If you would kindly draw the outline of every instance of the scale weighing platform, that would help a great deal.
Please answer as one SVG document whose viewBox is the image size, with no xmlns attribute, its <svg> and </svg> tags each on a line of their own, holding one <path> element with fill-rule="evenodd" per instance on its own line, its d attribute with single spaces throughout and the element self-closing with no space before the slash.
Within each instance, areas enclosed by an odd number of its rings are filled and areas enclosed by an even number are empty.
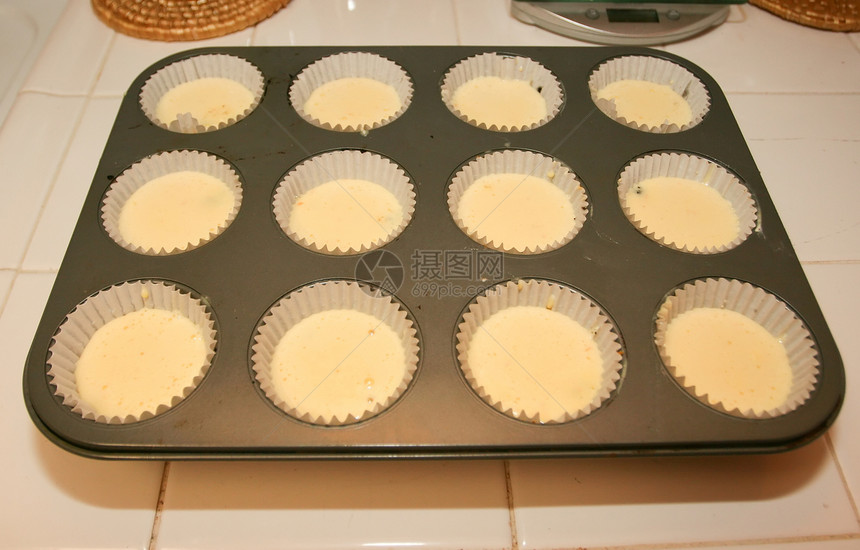
<svg viewBox="0 0 860 550">
<path fill-rule="evenodd" d="M 742 4 L 747 0 L 699 0 L 694 3 L 682 0 L 667 0 L 659 3 L 619 0 L 612 2 L 584 0 L 542 1 L 511 0 L 511 15 L 526 23 L 532 24 L 562 35 L 589 42 L 616 45 L 652 45 L 673 42 L 692 36 L 722 23 L 727 18 L 731 4 Z"/>
</svg>

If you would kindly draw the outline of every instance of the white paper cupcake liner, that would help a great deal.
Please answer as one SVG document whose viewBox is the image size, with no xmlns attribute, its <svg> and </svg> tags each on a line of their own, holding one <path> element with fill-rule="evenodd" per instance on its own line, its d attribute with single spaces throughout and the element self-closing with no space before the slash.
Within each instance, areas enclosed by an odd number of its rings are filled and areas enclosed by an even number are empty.
<svg viewBox="0 0 860 550">
<path fill-rule="evenodd" d="M 249 62 L 241 58 L 223 54 L 200 55 L 172 63 L 153 74 L 142 87 L 140 95 L 140 107 L 151 121 L 158 126 L 179 133 L 200 133 L 214 131 L 232 125 L 250 114 L 259 104 L 264 93 L 265 81 L 262 72 Z M 159 101 L 170 90 L 181 84 L 204 78 L 227 78 L 240 84 L 253 93 L 253 101 L 249 107 L 216 126 L 204 126 L 189 113 L 182 114 L 176 119 L 168 121 L 159 120 L 156 114 Z"/>
<path fill-rule="evenodd" d="M 68 314 L 58 329 L 49 348 L 48 375 L 55 394 L 63 399 L 63 403 L 83 418 L 106 424 L 126 424 L 141 421 L 163 413 L 178 404 L 192 393 L 208 372 L 215 353 L 216 335 L 213 318 L 199 298 L 193 296 L 168 282 L 149 280 L 122 283 L 109 287 L 87 298 Z M 78 392 L 75 375 L 77 362 L 95 332 L 109 322 L 122 316 L 145 308 L 158 309 L 179 313 L 201 328 L 207 353 L 203 364 L 191 383 L 169 401 L 160 405 L 154 410 L 122 417 L 102 415 L 80 397 Z"/>
<path fill-rule="evenodd" d="M 777 417 L 795 410 L 809 398 L 815 387 L 819 372 L 819 362 L 813 337 L 805 325 L 789 307 L 779 299 L 761 288 L 738 280 L 719 278 L 708 278 L 687 283 L 668 296 L 658 311 L 655 324 L 655 342 L 665 367 L 687 392 L 709 407 L 734 416 L 756 419 Z M 670 323 L 681 314 L 697 308 L 718 308 L 740 313 L 760 325 L 782 344 L 787 354 L 792 374 L 791 388 L 785 402 L 779 407 L 763 411 L 727 409 L 725 405 L 708 394 L 708 388 L 690 386 L 683 377 L 677 374 L 677 370 L 665 348 L 665 333 Z"/>
<path fill-rule="evenodd" d="M 168 255 L 182 253 L 199 247 L 211 241 L 224 231 L 234 220 L 241 206 L 243 194 L 239 177 L 232 167 L 222 159 L 206 153 L 195 151 L 183 150 L 160 153 L 144 159 L 134 164 L 117 177 L 106 193 L 102 203 L 101 211 L 102 225 L 111 238 L 122 247 L 135 253 L 147 255 Z M 163 246 L 156 249 L 129 242 L 122 235 L 119 228 L 119 218 L 124 206 L 133 193 L 152 180 L 165 175 L 182 171 L 190 171 L 204 173 L 221 181 L 229 188 L 233 195 L 233 208 L 214 231 L 200 236 L 198 240 L 188 242 L 185 246 L 168 248 Z M 172 197 L 164 197 L 168 202 Z"/>
<path fill-rule="evenodd" d="M 281 181 L 275 192 L 273 202 L 274 214 L 281 228 L 288 237 L 303 247 L 325 254 L 338 255 L 358 254 L 381 247 L 398 236 L 411 221 L 415 208 L 415 196 L 414 187 L 404 170 L 392 161 L 377 154 L 353 150 L 339 150 L 315 156 L 301 163 L 287 174 Z M 316 241 L 297 234 L 291 230 L 289 225 L 291 213 L 298 197 L 319 185 L 340 179 L 356 179 L 369 181 L 381 186 L 394 195 L 401 207 L 403 213 L 400 223 L 385 236 L 374 241 L 360 243 L 356 246 L 333 245 Z M 350 227 L 343 227 L 344 235 L 349 235 Z"/>
<path fill-rule="evenodd" d="M 706 87 L 695 75 L 685 68 L 669 60 L 648 56 L 626 56 L 611 59 L 603 63 L 590 75 L 588 85 L 594 103 L 604 114 L 616 121 L 627 126 L 641 131 L 653 133 L 675 133 L 689 129 L 700 123 L 710 109 L 710 98 Z M 653 126 L 633 120 L 629 121 L 617 114 L 614 101 L 597 98 L 598 92 L 608 85 L 619 80 L 635 80 L 651 82 L 661 85 L 667 85 L 685 99 L 691 108 L 692 118 L 689 123 L 679 126 L 675 124 L 664 124 Z"/>
<path fill-rule="evenodd" d="M 392 406 L 406 391 L 417 369 L 419 358 L 419 343 L 416 329 L 399 302 L 390 296 L 371 292 L 363 284 L 351 281 L 336 280 L 310 284 L 292 292 L 280 300 L 265 314 L 254 336 L 252 351 L 252 368 L 261 390 L 272 403 L 291 417 L 308 423 L 329 426 L 338 426 L 352 424 L 370 419 Z M 300 402 L 297 407 L 289 404 L 279 395 L 272 381 L 271 364 L 277 345 L 292 327 L 313 314 L 325 311 L 349 309 L 370 315 L 387 325 L 399 336 L 405 355 L 405 377 L 385 401 L 375 402 L 372 407 L 353 411 L 341 418 L 334 416 L 329 417 L 312 410 L 305 410 L 306 406 Z"/>
<path fill-rule="evenodd" d="M 320 59 L 303 69 L 295 79 L 290 88 L 289 96 L 292 106 L 300 116 L 313 125 L 329 130 L 347 132 L 365 132 L 388 124 L 400 117 L 410 105 L 413 94 L 413 83 L 406 71 L 394 62 L 379 55 L 367 52 L 343 52 Z M 368 78 L 392 86 L 400 99 L 402 105 L 394 114 L 362 125 L 333 125 L 315 118 L 306 112 L 304 107 L 311 94 L 322 85 L 341 78 Z"/>
<path fill-rule="evenodd" d="M 682 153 L 659 153 L 641 157 L 628 164 L 619 176 L 618 185 L 618 196 L 621 207 L 630 222 L 642 233 L 659 244 L 684 252 L 698 254 L 712 254 L 724 252 L 735 248 L 743 242 L 756 230 L 758 223 L 758 214 L 755 202 L 748 189 L 736 176 L 723 167 L 705 158 Z M 729 242 L 706 247 L 692 246 L 685 242 L 684 235 L 669 235 L 659 234 L 637 217 L 627 204 L 627 195 L 630 189 L 642 181 L 658 177 L 674 177 L 699 182 L 715 190 L 730 203 L 734 212 L 738 219 L 738 236 Z"/>
<path fill-rule="evenodd" d="M 501 132 L 515 132 L 529 130 L 542 126 L 554 118 L 560 110 L 564 99 L 561 84 L 553 73 L 539 63 L 529 58 L 495 53 L 484 53 L 460 61 L 446 73 L 441 88 L 442 101 L 455 116 L 472 125 L 484 129 Z M 528 82 L 539 93 L 546 103 L 547 115 L 531 124 L 519 126 L 480 122 L 471 117 L 469 113 L 464 113 L 455 108 L 452 102 L 454 94 L 458 88 L 467 82 L 480 77 L 496 77 L 506 80 L 520 80 Z"/>
<path fill-rule="evenodd" d="M 485 295 L 477 297 L 462 316 L 458 325 L 456 350 L 459 364 L 465 378 L 477 395 L 496 410 L 518 420 L 530 423 L 549 424 L 568 422 L 588 415 L 598 409 L 610 398 L 620 379 L 623 366 L 623 354 L 618 332 L 609 318 L 595 303 L 577 291 L 561 284 L 548 281 L 530 279 L 502 283 L 488 290 Z M 567 316 L 591 332 L 602 359 L 602 382 L 592 401 L 586 406 L 577 410 L 567 410 L 560 416 L 550 417 L 542 416 L 540 411 L 531 415 L 504 405 L 502 401 L 514 396 L 496 396 L 489 394 L 480 381 L 476 379 L 469 363 L 469 349 L 472 338 L 480 330 L 483 323 L 493 315 L 505 309 L 518 306 L 534 306 L 550 309 Z"/>
<path fill-rule="evenodd" d="M 543 253 L 560 248 L 572 240 L 579 232 L 586 220 L 589 206 L 587 196 L 584 189 L 571 169 L 559 161 L 547 156 L 529 151 L 511 150 L 502 150 L 479 156 L 461 168 L 452 179 L 447 194 L 449 211 L 457 226 L 472 239 L 486 247 L 508 253 L 528 255 Z M 574 225 L 563 237 L 557 240 L 519 248 L 507 245 L 493 235 L 487 234 L 480 226 L 471 230 L 466 227 L 466 223 L 458 214 L 460 200 L 467 189 L 478 179 L 493 174 L 519 174 L 545 179 L 563 191 L 568 198 L 574 211 Z"/>
</svg>

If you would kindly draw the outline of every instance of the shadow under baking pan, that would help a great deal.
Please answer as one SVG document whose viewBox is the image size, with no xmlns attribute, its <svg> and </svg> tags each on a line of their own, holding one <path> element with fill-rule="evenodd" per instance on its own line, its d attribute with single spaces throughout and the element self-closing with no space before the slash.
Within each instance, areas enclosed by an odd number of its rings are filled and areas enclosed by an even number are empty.
<svg viewBox="0 0 860 550">
<path fill-rule="evenodd" d="M 824 439 L 799 449 L 778 454 L 713 457 L 679 457 L 552 460 L 528 460 L 511 462 L 511 475 L 515 507 L 587 506 L 712 502 L 763 501 L 777 499 L 793 493 L 810 484 L 833 465 Z"/>
</svg>

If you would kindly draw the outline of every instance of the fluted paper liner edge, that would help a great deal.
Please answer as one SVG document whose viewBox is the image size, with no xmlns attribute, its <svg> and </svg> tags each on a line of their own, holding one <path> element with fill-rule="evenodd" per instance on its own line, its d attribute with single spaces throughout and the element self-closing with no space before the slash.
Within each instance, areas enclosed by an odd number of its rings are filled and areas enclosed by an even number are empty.
<svg viewBox="0 0 860 550">
<path fill-rule="evenodd" d="M 402 116 L 411 103 L 413 95 L 413 85 L 408 73 L 394 61 L 373 53 L 356 51 L 338 53 L 319 59 L 303 69 L 290 86 L 289 97 L 292 107 L 306 121 L 318 127 L 329 130 L 343 132 L 366 132 L 388 124 Z M 400 108 L 391 115 L 359 126 L 335 124 L 324 122 L 312 116 L 305 111 L 304 106 L 312 93 L 322 85 L 341 78 L 368 78 L 392 86 L 400 99 Z"/>
<path fill-rule="evenodd" d="M 611 119 L 636 130 L 652 133 L 675 133 L 687 130 L 699 124 L 710 109 L 710 97 L 707 89 L 700 79 L 687 69 L 669 60 L 651 56 L 622 56 L 605 61 L 593 71 L 589 77 L 588 85 L 592 99 L 597 107 Z M 668 86 L 684 98 L 691 107 L 692 120 L 688 123 L 681 125 L 665 123 L 657 126 L 631 121 L 618 115 L 614 101 L 598 98 L 597 93 L 607 85 L 620 80 L 640 80 Z"/>
<path fill-rule="evenodd" d="M 211 132 L 230 126 L 246 117 L 257 108 L 262 99 L 265 89 L 265 79 L 261 71 L 245 59 L 225 54 L 205 54 L 174 62 L 158 70 L 146 81 L 141 89 L 139 100 L 140 107 L 149 120 L 158 126 L 173 132 L 189 134 Z M 253 95 L 252 103 L 243 112 L 237 113 L 215 126 L 204 126 L 189 113 L 180 114 L 176 120 L 162 121 L 156 115 L 158 103 L 165 93 L 181 84 L 202 78 L 228 78 L 247 88 Z"/>
<path fill-rule="evenodd" d="M 452 179 L 448 189 L 447 200 L 449 211 L 457 226 L 473 240 L 489 248 L 507 253 L 530 255 L 545 253 L 562 247 L 574 239 L 583 226 L 587 218 L 589 204 L 587 195 L 576 175 L 571 169 L 556 159 L 529 151 L 505 150 L 490 153 L 476 158 L 461 168 Z M 562 190 L 568 198 L 574 211 L 574 226 L 561 238 L 552 242 L 538 243 L 521 249 L 506 245 L 478 229 L 470 230 L 465 222 L 458 214 L 460 200 L 464 192 L 479 178 L 489 175 L 511 173 L 532 176 L 544 179 Z"/>
<path fill-rule="evenodd" d="M 535 129 L 546 124 L 558 114 L 564 101 L 564 94 L 558 78 L 548 69 L 538 62 L 527 57 L 509 55 L 497 53 L 485 53 L 461 60 L 445 74 L 441 88 L 441 97 L 443 102 L 454 115 L 471 125 L 482 129 L 499 132 L 517 132 Z M 530 124 L 518 126 L 509 126 L 501 124 L 479 122 L 466 113 L 459 111 L 452 103 L 454 94 L 458 88 L 467 82 L 479 77 L 497 77 L 507 80 L 524 80 L 540 93 L 546 104 L 547 110 L 546 116 Z"/>
<path fill-rule="evenodd" d="M 359 254 L 381 247 L 396 238 L 410 223 L 415 210 L 416 198 L 413 184 L 402 168 L 389 159 L 374 153 L 352 150 L 341 150 L 322 154 L 306 160 L 290 171 L 281 181 L 276 189 L 272 204 L 276 219 L 283 232 L 292 240 L 305 248 L 325 254 L 336 255 L 350 255 Z M 394 196 L 400 205 L 403 213 L 400 223 L 386 235 L 373 241 L 352 244 L 347 246 L 338 245 L 333 247 L 302 236 L 291 230 L 289 224 L 292 208 L 301 195 L 322 184 L 339 179 L 356 179 L 367 180 L 384 188 Z M 344 228 L 345 235 L 349 232 L 349 228 Z"/>
<path fill-rule="evenodd" d="M 735 279 L 708 278 L 692 281 L 677 289 L 661 304 L 656 317 L 654 340 L 664 365 L 669 372 L 688 393 L 707 406 L 724 413 L 744 418 L 763 419 L 777 417 L 795 410 L 806 402 L 815 388 L 819 374 L 820 363 L 813 336 L 796 314 L 780 299 L 761 288 Z M 670 323 L 681 314 L 697 308 L 716 308 L 730 310 L 744 315 L 761 326 L 782 343 L 787 354 L 792 372 L 792 384 L 785 403 L 775 408 L 762 411 L 729 409 L 709 395 L 706 389 L 688 385 L 683 376 L 679 376 L 665 348 L 665 333 Z"/>
<path fill-rule="evenodd" d="M 197 298 L 166 281 L 145 280 L 121 283 L 102 290 L 83 301 L 71 311 L 60 325 L 49 347 L 49 356 L 47 363 L 49 382 L 54 389 L 54 394 L 62 398 L 63 403 L 82 418 L 105 424 L 129 424 L 157 416 L 177 405 L 194 391 L 206 375 L 211 365 L 217 343 L 214 320 L 202 302 Z M 203 364 L 190 385 L 184 388 L 180 394 L 173 397 L 170 402 L 161 404 L 154 410 L 122 417 L 114 416 L 108 417 L 100 413 L 82 399 L 77 390 L 75 374 L 76 364 L 93 334 L 100 328 L 112 320 L 145 308 L 159 309 L 179 313 L 201 328 L 207 353 Z"/>
<path fill-rule="evenodd" d="M 660 153 L 641 157 L 628 164 L 619 176 L 618 185 L 618 197 L 623 211 L 630 222 L 642 233 L 661 245 L 684 252 L 696 254 L 712 254 L 721 253 L 732 249 L 744 242 L 758 227 L 758 214 L 755 202 L 749 190 L 738 177 L 721 166 L 707 159 L 693 155 L 678 153 Z M 631 187 L 645 180 L 657 177 L 676 177 L 701 183 L 715 190 L 730 203 L 738 221 L 738 234 L 732 241 L 705 247 L 689 246 L 679 234 L 675 236 L 659 234 L 652 230 L 641 220 L 637 218 L 627 204 L 627 195 Z"/>
<path fill-rule="evenodd" d="M 420 354 L 416 328 L 399 301 L 387 295 L 372 292 L 370 288 L 357 282 L 344 280 L 333 280 L 307 285 L 288 294 L 269 309 L 255 332 L 252 347 L 252 370 L 262 392 L 278 408 L 290 416 L 307 423 L 328 426 L 340 426 L 362 422 L 376 416 L 396 403 L 408 388 L 417 369 Z M 309 411 L 303 411 L 289 405 L 278 394 L 271 380 L 271 362 L 277 345 L 290 329 L 304 319 L 316 313 L 335 309 L 352 309 L 372 316 L 388 325 L 400 338 L 406 361 L 405 377 L 385 402 L 375 402 L 372 408 L 357 411 L 342 418 L 333 417 L 327 418 Z"/>
<path fill-rule="evenodd" d="M 536 279 L 501 282 L 473 301 L 457 323 L 456 348 L 458 363 L 467 382 L 481 399 L 496 410 L 514 419 L 535 424 L 553 424 L 569 422 L 586 416 L 603 406 L 611 396 L 620 380 L 623 366 L 623 352 L 617 328 L 599 306 L 573 288 L 554 282 Z M 500 400 L 489 394 L 473 374 L 468 361 L 469 346 L 472 338 L 484 322 L 494 314 L 508 307 L 531 306 L 543 307 L 564 314 L 591 332 L 602 357 L 602 386 L 596 391 L 593 399 L 586 407 L 573 411 L 565 411 L 561 417 L 547 418 L 541 416 L 540 411 L 530 415 L 521 410 L 517 411 L 504 406 Z"/>
<path fill-rule="evenodd" d="M 243 192 L 239 177 L 230 165 L 218 157 L 198 151 L 183 150 L 159 153 L 137 162 L 120 174 L 110 186 L 103 199 L 100 213 L 104 229 L 115 242 L 127 250 L 144 255 L 170 255 L 186 252 L 206 244 L 222 233 L 233 222 L 242 204 Z M 173 247 L 169 249 L 163 246 L 156 249 L 129 242 L 122 235 L 119 228 L 119 218 L 124 206 L 133 193 L 155 178 L 179 171 L 193 171 L 203 173 L 218 179 L 226 185 L 233 195 L 233 207 L 226 217 L 217 227 L 215 231 L 202 236 L 195 242 L 189 242 L 183 247 Z M 168 202 L 171 197 L 164 197 Z"/>
</svg>

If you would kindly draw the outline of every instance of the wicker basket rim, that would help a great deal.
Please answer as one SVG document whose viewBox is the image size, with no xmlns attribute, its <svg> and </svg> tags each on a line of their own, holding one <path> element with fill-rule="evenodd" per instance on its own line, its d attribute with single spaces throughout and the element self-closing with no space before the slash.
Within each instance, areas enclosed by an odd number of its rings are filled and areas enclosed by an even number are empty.
<svg viewBox="0 0 860 550">
<path fill-rule="evenodd" d="M 206 0 L 202 2 L 195 0 L 91 0 L 93 9 L 98 18 L 114 30 L 133 37 L 162 41 L 184 41 L 199 40 L 221 36 L 242 30 L 267 18 L 287 5 L 290 0 Z"/>
<path fill-rule="evenodd" d="M 751 4 L 766 10 L 784 19 L 807 26 L 825 30 L 838 31 L 860 31 L 860 5 L 854 0 L 749 0 Z"/>
</svg>

